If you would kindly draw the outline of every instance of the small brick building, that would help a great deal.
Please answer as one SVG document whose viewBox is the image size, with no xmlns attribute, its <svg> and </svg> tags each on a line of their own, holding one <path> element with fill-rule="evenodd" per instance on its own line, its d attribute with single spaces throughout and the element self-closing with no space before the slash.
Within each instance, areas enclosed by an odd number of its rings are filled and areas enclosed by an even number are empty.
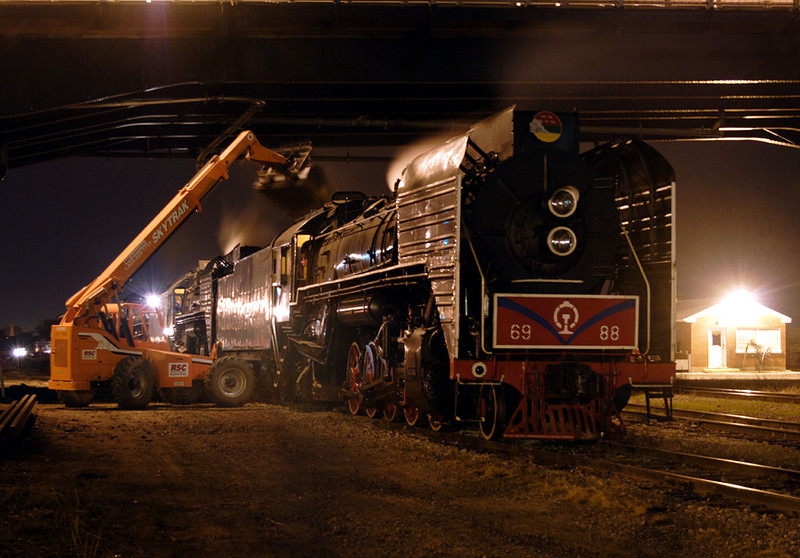
<svg viewBox="0 0 800 558">
<path fill-rule="evenodd" d="M 708 306 L 708 301 L 678 301 L 677 310 L 677 353 L 679 368 L 696 372 L 706 370 L 777 371 L 786 369 L 786 349 L 787 345 L 786 324 L 791 323 L 791 318 L 756 302 L 751 298 L 739 295 Z"/>
</svg>

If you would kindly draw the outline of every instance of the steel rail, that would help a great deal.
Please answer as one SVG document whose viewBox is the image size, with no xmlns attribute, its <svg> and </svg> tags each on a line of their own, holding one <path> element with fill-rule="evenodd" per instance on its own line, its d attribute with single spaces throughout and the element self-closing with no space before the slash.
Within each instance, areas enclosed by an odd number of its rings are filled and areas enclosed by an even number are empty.
<svg viewBox="0 0 800 558">
<path fill-rule="evenodd" d="M 754 463 L 715 457 L 660 449 L 613 442 L 604 442 L 604 445 L 616 451 L 633 455 L 653 458 L 677 464 L 707 467 L 714 469 L 746 476 L 768 478 L 779 480 L 787 480 L 800 481 L 800 471 L 775 467 Z"/>
<path fill-rule="evenodd" d="M 796 430 L 800 431 L 800 422 L 786 421 L 743 415 L 684 409 L 678 409 L 672 408 L 672 415 L 674 418 L 691 419 L 705 419 L 714 420 L 722 422 L 728 422 L 773 428 L 781 430 Z M 631 412 L 631 414 L 640 414 L 646 409 L 646 405 L 634 404 L 629 403 L 625 408 L 623 412 Z M 665 418 L 664 415 L 655 414 L 651 410 L 651 416 L 657 418 Z"/>
<path fill-rule="evenodd" d="M 738 432 L 750 435 L 755 435 L 761 438 L 779 439 L 790 440 L 788 439 L 796 440 L 800 439 L 800 432 L 798 431 L 752 425 L 744 424 L 733 422 L 716 421 L 712 420 L 699 419 L 692 422 L 698 426 L 729 432 Z"/>
<path fill-rule="evenodd" d="M 734 422 L 722 421 L 699 418 L 681 418 L 681 420 L 692 423 L 693 425 L 723 432 L 740 433 L 752 437 L 769 440 L 800 440 L 800 431 L 747 424 L 739 422 Z M 646 416 L 646 413 L 625 410 L 622 414 Z M 663 416 L 657 416 L 655 417 L 663 420 Z"/>
<path fill-rule="evenodd" d="M 578 468 L 594 473 L 601 472 L 648 481 L 663 485 L 680 486 L 698 494 L 721 496 L 752 505 L 765 507 L 770 509 L 791 512 L 800 512 L 800 498 L 785 494 L 753 488 L 733 483 L 718 481 L 638 466 L 533 448 L 519 444 L 488 441 L 472 436 L 455 433 L 427 433 L 418 431 L 432 440 L 468 449 L 532 458 L 537 464 L 550 466 Z"/>
<path fill-rule="evenodd" d="M 676 385 L 676 393 L 694 394 L 711 397 L 718 397 L 741 398 L 762 401 L 792 403 L 800 404 L 800 395 L 775 392 L 768 392 L 737 389 L 716 388 L 706 387 L 686 386 Z"/>
<path fill-rule="evenodd" d="M 636 466 L 604 461 L 595 461 L 579 466 L 594 471 L 598 470 L 662 484 L 677 485 L 685 487 L 699 494 L 715 495 L 733 499 L 747 504 L 765 507 L 776 510 L 792 512 L 800 512 L 800 498 L 789 495 L 753 488 L 733 483 L 718 481 Z"/>
</svg>

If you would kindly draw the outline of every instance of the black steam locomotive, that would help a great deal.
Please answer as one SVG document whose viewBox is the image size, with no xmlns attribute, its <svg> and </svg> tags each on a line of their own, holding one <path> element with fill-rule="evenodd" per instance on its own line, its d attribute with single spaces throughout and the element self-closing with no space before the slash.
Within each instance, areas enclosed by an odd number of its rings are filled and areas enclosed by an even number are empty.
<svg viewBox="0 0 800 558">
<path fill-rule="evenodd" d="M 274 397 L 332 402 L 344 400 L 350 412 L 395 419 L 402 416 L 412 425 L 425 418 L 434 429 L 454 423 L 475 423 L 485 438 L 594 439 L 621 426 L 617 412 L 626 404 L 631 384 L 668 382 L 674 371 L 673 169 L 654 149 L 634 139 L 605 145 L 579 155 L 577 115 L 519 111 L 512 107 L 418 157 L 406 167 L 391 196 L 369 197 L 357 192 L 342 192 L 283 232 L 268 247 L 252 252 L 242 248 L 209 264 L 205 269 L 182 279 L 171 288 L 175 342 L 184 350 L 217 356 L 205 382 L 211 398 L 228 405 L 249 401 L 258 383 Z"/>
</svg>

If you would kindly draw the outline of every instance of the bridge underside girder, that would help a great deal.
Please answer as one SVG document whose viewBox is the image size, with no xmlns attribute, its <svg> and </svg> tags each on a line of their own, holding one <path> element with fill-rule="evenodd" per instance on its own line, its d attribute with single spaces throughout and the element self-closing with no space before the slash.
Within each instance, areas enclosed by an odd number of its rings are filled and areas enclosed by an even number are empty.
<svg viewBox="0 0 800 558">
<path fill-rule="evenodd" d="M 449 3 L 439 7 L 421 3 L 233 3 L 168 3 L 158 4 L 90 3 L 24 4 L 0 5 L 1 48 L 5 73 L 0 94 L 0 144 L 5 168 L 74 155 L 110 156 L 198 157 L 220 136 L 248 126 L 268 145 L 309 139 L 318 146 L 402 145 L 431 132 L 459 132 L 477 119 L 512 104 L 529 109 L 578 110 L 587 139 L 602 140 L 634 134 L 647 138 L 733 139 L 747 137 L 791 145 L 800 142 L 800 68 L 797 64 L 799 25 L 792 10 L 749 11 L 598 9 L 565 10 L 536 6 L 513 9 Z"/>
</svg>

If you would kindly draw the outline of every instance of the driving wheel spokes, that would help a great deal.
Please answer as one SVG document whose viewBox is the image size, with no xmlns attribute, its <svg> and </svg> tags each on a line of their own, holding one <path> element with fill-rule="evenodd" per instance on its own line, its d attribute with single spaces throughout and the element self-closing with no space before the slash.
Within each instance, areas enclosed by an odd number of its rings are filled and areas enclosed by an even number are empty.
<svg viewBox="0 0 800 558">
<path fill-rule="evenodd" d="M 380 415 L 379 414 L 379 409 L 376 407 L 365 407 L 365 414 L 370 418 L 375 418 Z"/>
<path fill-rule="evenodd" d="M 383 410 L 383 418 L 388 421 L 392 422 L 398 419 L 399 415 L 399 409 L 397 405 L 390 403 L 384 405 Z"/>
<path fill-rule="evenodd" d="M 435 416 L 431 414 L 427 415 L 429 425 L 432 431 L 437 432 L 441 431 L 444 427 L 445 424 L 441 416 Z"/>
<path fill-rule="evenodd" d="M 408 425 L 413 427 L 418 424 L 421 414 L 417 407 L 409 406 L 404 406 L 403 409 L 403 413 L 405 420 Z"/>
<path fill-rule="evenodd" d="M 361 350 L 358 342 L 353 342 L 350 347 L 347 360 L 346 381 L 345 390 L 352 392 L 350 397 L 348 397 L 347 402 L 348 409 L 352 415 L 357 415 L 361 407 L 359 399 L 351 395 L 358 392 L 360 385 L 360 372 Z"/>
<path fill-rule="evenodd" d="M 364 384 L 368 385 L 376 379 L 377 375 L 377 364 L 378 366 L 376 351 L 375 347 L 373 343 L 368 343 L 364 349 L 362 376 Z M 379 416 L 381 408 L 373 406 L 365 407 L 365 413 L 370 418 L 375 418 Z"/>
<path fill-rule="evenodd" d="M 489 440 L 496 440 L 502 437 L 506 420 L 505 401 L 501 387 L 490 385 L 481 387 L 479 406 L 479 412 L 481 419 L 479 426 L 480 432 L 484 439 Z"/>
</svg>

